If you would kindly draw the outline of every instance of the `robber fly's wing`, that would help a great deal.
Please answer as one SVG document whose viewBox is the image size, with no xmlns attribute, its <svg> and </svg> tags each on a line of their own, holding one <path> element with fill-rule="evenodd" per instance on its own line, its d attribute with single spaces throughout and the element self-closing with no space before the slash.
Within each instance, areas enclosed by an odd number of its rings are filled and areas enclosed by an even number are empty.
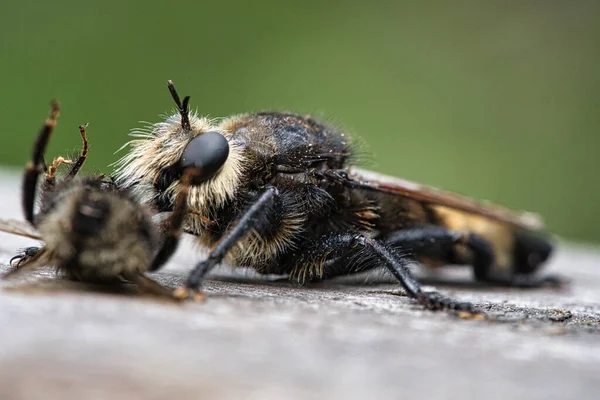
<svg viewBox="0 0 600 400">
<path fill-rule="evenodd" d="M 33 239 L 40 240 L 42 239 L 38 232 L 33 228 L 32 228 L 30 224 L 25 221 L 16 220 L 10 219 L 0 219 L 0 231 L 21 236 L 26 237 Z"/>
<path fill-rule="evenodd" d="M 518 213 L 488 202 L 479 202 L 464 196 L 395 177 L 385 175 L 363 169 L 353 168 L 351 175 L 352 179 L 370 187 L 374 190 L 404 197 L 430 204 L 442 206 L 481 216 L 512 225 L 531 231 L 539 231 L 544 229 L 544 223 L 538 215 L 527 212 Z"/>
</svg>

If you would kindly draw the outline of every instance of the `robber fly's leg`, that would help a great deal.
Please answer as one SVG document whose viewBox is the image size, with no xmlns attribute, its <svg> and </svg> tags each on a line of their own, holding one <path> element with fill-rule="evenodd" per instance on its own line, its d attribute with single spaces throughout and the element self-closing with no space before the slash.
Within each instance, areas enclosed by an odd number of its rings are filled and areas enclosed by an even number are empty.
<svg viewBox="0 0 600 400">
<path fill-rule="evenodd" d="M 188 297 L 194 293 L 198 293 L 198 289 L 203 279 L 207 273 L 219 263 L 221 262 L 227 253 L 233 246 L 256 226 L 261 224 L 262 219 L 268 218 L 268 211 L 274 203 L 280 192 L 274 187 L 268 187 L 247 210 L 228 233 L 222 238 L 212 250 L 206 260 L 198 263 L 188 276 L 184 286 L 176 290 L 175 295 L 182 298 Z"/>
<path fill-rule="evenodd" d="M 380 240 L 371 238 L 357 232 L 339 233 L 329 233 L 311 243 L 302 251 L 298 253 L 292 261 L 295 265 L 290 271 L 291 276 L 302 280 L 317 275 L 328 277 L 357 272 L 369 269 L 376 265 L 384 266 L 397 278 L 410 297 L 415 299 L 426 308 L 434 310 L 447 309 L 473 312 L 473 305 L 467 302 L 460 302 L 447 298 L 436 292 L 424 292 L 408 268 L 414 261 L 390 247 Z M 334 263 L 328 263 L 330 259 Z"/>
<path fill-rule="evenodd" d="M 160 227 L 162 239 L 162 243 L 160 248 L 156 254 L 148 271 L 155 271 L 164 265 L 176 250 L 179 243 L 182 231 L 182 226 L 187 210 L 187 204 L 190 182 L 193 176 L 201 172 L 195 169 L 189 168 L 185 172 L 181 180 L 181 188 L 176 198 L 175 203 L 174 210 L 167 219 L 160 223 Z"/>
<path fill-rule="evenodd" d="M 475 275 L 477 280 L 491 286 L 508 287 L 520 288 L 524 289 L 546 287 L 560 288 L 568 285 L 569 280 L 557 275 L 551 275 L 539 276 L 531 273 L 529 274 L 518 273 L 510 274 L 500 272 L 490 268 L 487 270 L 475 270 Z"/>
<path fill-rule="evenodd" d="M 543 286 L 559 286 L 565 284 L 564 279 L 556 276 L 545 276 L 541 277 L 530 274 L 521 274 L 505 273 L 494 268 L 494 254 L 491 244 L 484 238 L 477 234 L 457 231 L 452 231 L 442 227 L 424 227 L 408 229 L 396 232 L 386 237 L 386 243 L 412 251 L 415 256 L 426 256 L 445 263 L 451 264 L 457 261 L 454 256 L 454 246 L 463 245 L 470 249 L 473 255 L 473 269 L 476 280 L 492 285 L 525 288 L 533 288 Z"/>
<path fill-rule="evenodd" d="M 398 231 L 390 235 L 385 238 L 386 243 L 394 247 L 397 246 L 405 250 L 411 251 L 414 257 L 424 256 L 450 264 L 455 263 L 455 245 L 463 245 L 470 249 L 473 255 L 473 265 L 475 271 L 480 271 L 489 270 L 493 267 L 495 258 L 493 249 L 490 243 L 478 234 L 461 231 L 452 231 L 444 227 L 432 226 L 425 226 Z"/>
<path fill-rule="evenodd" d="M 88 141 L 86 135 L 86 129 L 88 124 L 86 124 L 79 126 L 79 130 L 81 138 L 83 143 L 82 148 L 80 154 L 77 158 L 73 163 L 69 171 L 65 177 L 65 179 L 70 180 L 74 178 L 77 174 L 85 162 L 87 158 L 88 154 Z"/>
<path fill-rule="evenodd" d="M 27 165 L 22 184 L 23 185 L 22 204 L 25 219 L 34 226 L 34 206 L 36 195 L 36 190 L 38 177 L 43 169 L 44 162 L 43 157 L 45 151 L 50 137 L 54 129 L 59 113 L 60 108 L 58 102 L 54 101 L 51 106 L 51 111 L 49 117 L 45 122 L 34 145 L 31 159 Z"/>
</svg>

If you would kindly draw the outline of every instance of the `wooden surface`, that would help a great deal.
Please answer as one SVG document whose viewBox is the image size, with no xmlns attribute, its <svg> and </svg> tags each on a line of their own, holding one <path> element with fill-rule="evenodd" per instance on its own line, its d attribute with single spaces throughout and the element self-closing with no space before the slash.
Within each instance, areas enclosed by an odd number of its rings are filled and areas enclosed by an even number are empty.
<svg viewBox="0 0 600 400">
<path fill-rule="evenodd" d="M 236 399 L 356 398 L 451 399 L 591 399 L 600 396 L 600 252 L 575 246 L 563 246 L 546 270 L 558 272 L 574 280 L 567 291 L 481 288 L 470 284 L 468 271 L 456 271 L 451 278 L 468 284 L 438 284 L 435 288 L 455 297 L 475 302 L 488 312 L 489 318 L 483 321 L 463 320 L 449 314 L 424 311 L 407 298 L 385 274 L 370 274 L 365 285 L 364 278 L 301 287 L 269 277 L 258 277 L 247 271 L 232 273 L 228 268 L 219 269 L 206 284 L 207 302 L 200 304 L 187 303 L 180 306 L 141 296 L 126 287 L 121 293 L 84 288 L 54 279 L 50 271 L 42 271 L 19 280 L 0 282 L 0 399 L 174 399 L 213 398 Z M 186 270 L 203 256 L 187 239 L 173 260 L 154 277 L 171 287 L 181 283 Z M 14 175 L 0 175 L 0 218 L 20 218 L 18 182 Z M 7 262 L 19 247 L 34 244 L 31 240 L 0 234 L 0 268 L 5 271 Z"/>
</svg>

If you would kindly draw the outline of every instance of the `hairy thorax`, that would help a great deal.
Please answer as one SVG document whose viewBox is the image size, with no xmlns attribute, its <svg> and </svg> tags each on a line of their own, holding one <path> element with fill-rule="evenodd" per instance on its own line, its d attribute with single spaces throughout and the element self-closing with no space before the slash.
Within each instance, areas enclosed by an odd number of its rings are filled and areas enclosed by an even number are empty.
<svg viewBox="0 0 600 400">
<path fill-rule="evenodd" d="M 154 206 L 159 212 L 170 211 L 181 184 L 177 172 L 177 167 L 185 146 L 195 137 L 209 131 L 217 131 L 225 137 L 229 145 L 229 155 L 221 170 L 205 183 L 189 189 L 188 214 L 184 223 L 184 230 L 199 237 L 200 243 L 209 248 L 215 245 L 233 225 L 251 202 L 269 185 L 277 187 L 279 194 L 276 200 L 278 212 L 270 215 L 270 219 L 241 239 L 227 255 L 229 262 L 237 265 L 250 266 L 265 272 L 281 255 L 293 251 L 311 223 L 311 207 L 324 208 L 326 203 L 334 207 L 336 202 L 325 189 L 317 187 L 318 179 L 305 171 L 342 167 L 347 156 L 346 144 L 338 132 L 317 123 L 308 117 L 282 113 L 260 113 L 240 115 L 220 120 L 212 120 L 189 115 L 191 130 L 182 130 L 181 117 L 176 114 L 146 130 L 133 132 L 134 140 L 129 143 L 131 149 L 120 161 L 116 176 L 118 185 L 130 190 L 138 201 Z"/>
</svg>

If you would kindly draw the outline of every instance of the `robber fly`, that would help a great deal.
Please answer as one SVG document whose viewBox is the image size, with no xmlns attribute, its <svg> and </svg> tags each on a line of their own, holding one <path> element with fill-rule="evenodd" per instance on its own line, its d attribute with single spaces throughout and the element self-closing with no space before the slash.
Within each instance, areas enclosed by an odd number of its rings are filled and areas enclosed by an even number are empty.
<svg viewBox="0 0 600 400">
<path fill-rule="evenodd" d="M 110 281 L 124 279 L 138 285 L 139 289 L 158 295 L 171 296 L 171 290 L 163 287 L 144 274 L 150 271 L 155 271 L 165 263 L 176 249 L 186 208 L 189 181 L 194 172 L 191 168 L 183 175 L 181 187 L 172 209 L 173 213 L 161 226 L 153 224 L 150 210 L 136 202 L 127 191 L 119 189 L 102 175 L 87 177 L 76 176 L 87 158 L 88 144 L 85 125 L 79 128 L 84 147 L 74 162 L 57 156 L 48 168 L 44 160 L 44 153 L 59 116 L 59 104 L 53 101 L 49 118 L 45 122 L 35 142 L 31 158 L 23 175 L 22 202 L 24 217 L 30 227 L 19 221 L 0 220 L 0 230 L 42 240 L 43 247 L 28 247 L 11 260 L 12 270 L 5 276 L 10 276 L 21 271 L 47 265 L 53 265 L 58 272 L 72 279 L 87 282 Z M 57 171 L 61 164 L 71 165 L 68 171 L 62 178 L 57 180 Z M 36 195 L 39 177 L 44 172 L 39 196 Z M 38 214 L 33 210 L 37 199 L 40 205 Z M 160 243 L 160 249 L 154 252 Z"/>
<path fill-rule="evenodd" d="M 181 176 L 186 167 L 196 167 L 201 171 L 195 182 L 198 186 L 190 188 L 184 230 L 198 237 L 200 242 L 211 249 L 207 259 L 197 264 L 189 274 L 184 285 L 175 292 L 183 298 L 197 292 L 205 275 L 224 259 L 235 265 L 250 267 L 263 274 L 284 274 L 301 282 L 323 279 L 360 272 L 382 266 L 396 277 L 409 295 L 427 308 L 471 310 L 472 304 L 448 299 L 436 292 L 424 292 L 407 267 L 417 260 L 429 265 L 454 264 L 472 265 L 477 280 L 517 286 L 534 286 L 555 278 L 536 278 L 531 274 L 548 259 L 553 247 L 537 218 L 527 214 L 517 214 L 496 206 L 481 204 L 467 198 L 401 180 L 385 178 L 352 167 L 353 146 L 347 135 L 310 117 L 291 113 L 265 112 L 239 115 L 217 121 L 197 116 L 189 110 L 189 96 L 181 100 L 170 80 L 168 86 L 179 112 L 145 130 L 134 131 L 129 152 L 117 163 L 116 184 L 121 188 L 130 191 L 136 200 L 165 212 L 175 210 L 177 196 L 182 190 Z"/>
</svg>

